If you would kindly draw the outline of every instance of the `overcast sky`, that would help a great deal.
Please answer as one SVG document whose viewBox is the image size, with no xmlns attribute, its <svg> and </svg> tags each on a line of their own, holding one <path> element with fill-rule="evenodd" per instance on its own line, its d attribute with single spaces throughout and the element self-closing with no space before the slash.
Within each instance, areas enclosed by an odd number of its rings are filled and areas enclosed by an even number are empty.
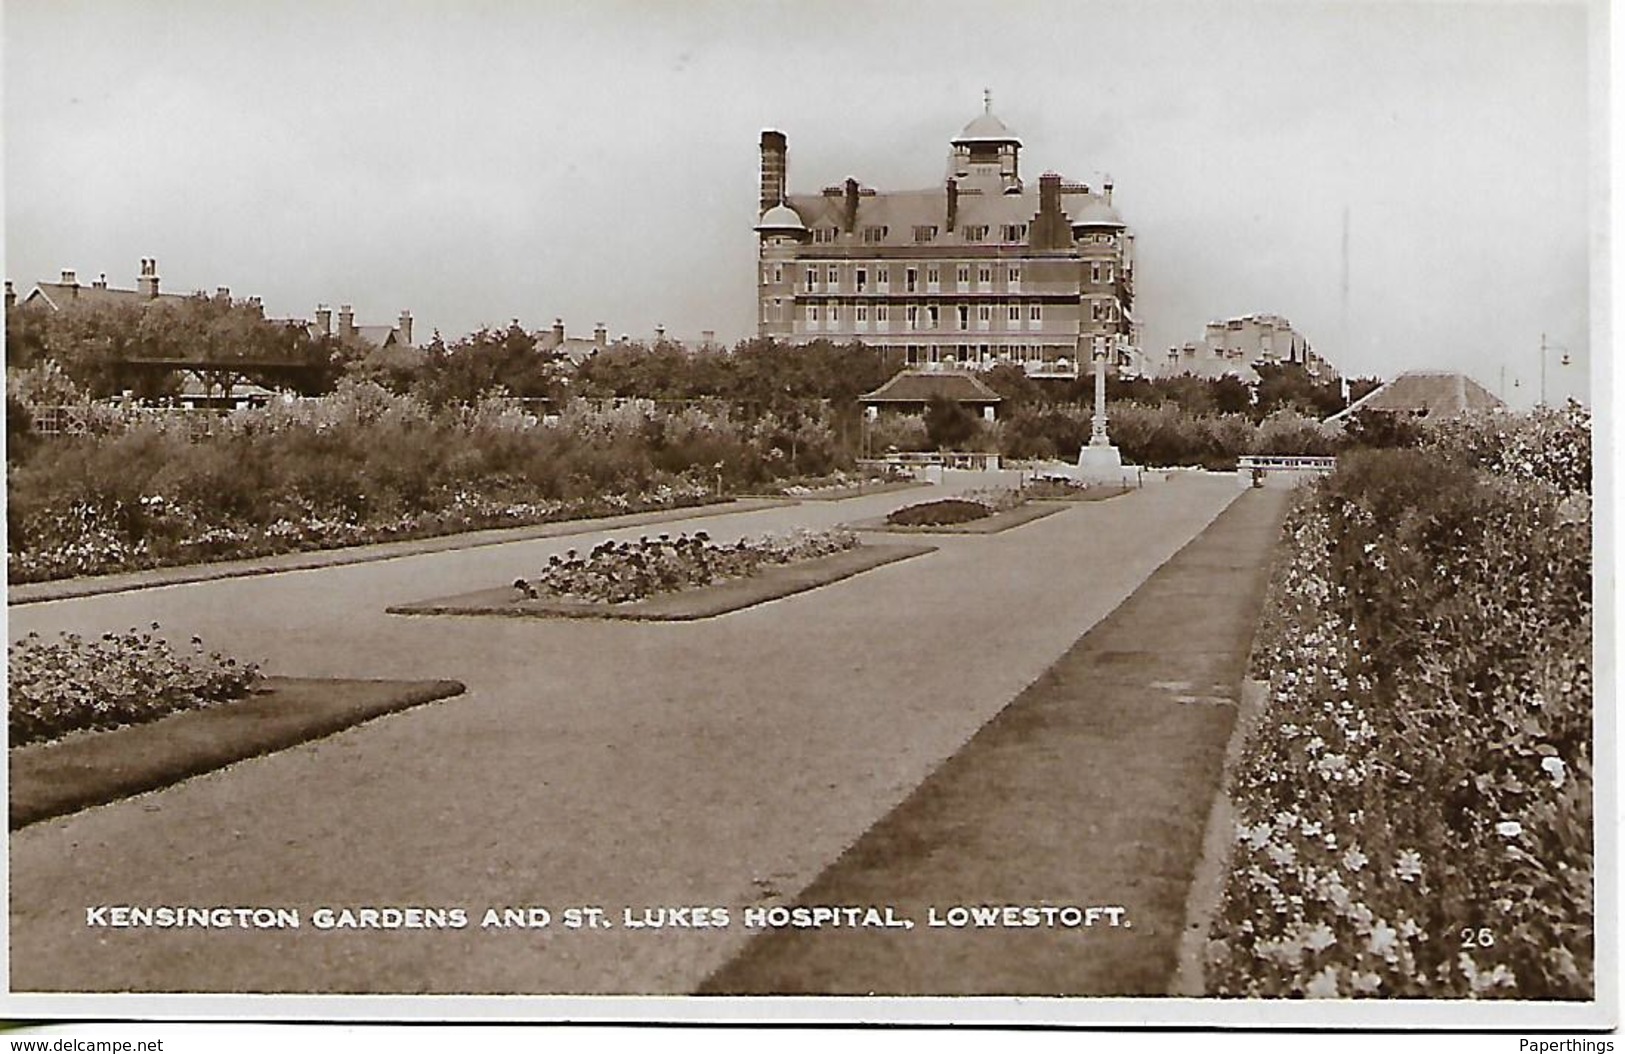
<svg viewBox="0 0 1625 1054">
<path fill-rule="evenodd" d="M 1520 403 L 1538 387 L 1540 334 L 1571 351 L 1572 366 L 1548 359 L 1549 397 L 1583 391 L 1588 360 L 1593 202 L 1595 124 L 1587 102 L 1601 83 L 1597 10 L 1582 3 L 972 3 L 518 2 L 84 2 L 7 0 L 4 6 L 5 273 L 22 292 L 68 268 L 132 288 L 140 257 L 157 257 L 164 288 L 261 295 L 271 316 L 310 316 L 318 302 L 355 305 L 359 323 L 385 323 L 411 308 L 420 341 L 437 328 L 449 340 L 483 324 L 547 325 L 559 315 L 575 335 L 603 320 L 613 334 L 753 336 L 758 137 L 766 126 L 788 135 L 790 191 L 809 192 L 851 176 L 884 191 L 938 185 L 951 139 L 993 91 L 994 111 L 1023 139 L 1023 176 L 1054 170 L 1092 184 L 1110 172 L 1119 208 L 1138 236 L 1137 312 L 1148 353 L 1200 337 L 1206 320 L 1257 311 L 1283 315 L 1347 373 L 1390 375 L 1410 367 L 1461 368 Z"/>
</svg>

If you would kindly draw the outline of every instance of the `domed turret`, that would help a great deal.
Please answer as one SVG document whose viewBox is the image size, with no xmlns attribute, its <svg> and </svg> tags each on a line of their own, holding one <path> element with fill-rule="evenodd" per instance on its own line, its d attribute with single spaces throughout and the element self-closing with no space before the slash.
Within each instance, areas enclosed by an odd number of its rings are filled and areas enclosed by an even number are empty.
<svg viewBox="0 0 1625 1054">
<path fill-rule="evenodd" d="M 1125 228 L 1126 225 L 1115 208 L 1104 200 L 1099 198 L 1091 198 L 1070 221 L 1074 228 L 1084 227 L 1101 228 Z"/>
<path fill-rule="evenodd" d="M 952 149 L 949 161 L 949 177 L 958 181 L 964 189 L 973 189 L 995 194 L 1020 190 L 1018 159 L 1021 141 L 991 110 L 991 92 L 984 92 L 984 112 L 969 122 L 951 142 Z"/>
<path fill-rule="evenodd" d="M 807 233 L 807 228 L 798 213 L 782 202 L 765 211 L 755 229 L 759 234 L 776 234 L 803 235 Z"/>
</svg>

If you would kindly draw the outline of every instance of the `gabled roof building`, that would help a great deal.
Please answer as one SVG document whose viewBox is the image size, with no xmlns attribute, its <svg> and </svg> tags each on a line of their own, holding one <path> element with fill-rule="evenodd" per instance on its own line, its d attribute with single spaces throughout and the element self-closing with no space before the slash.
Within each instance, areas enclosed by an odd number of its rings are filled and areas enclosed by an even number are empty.
<svg viewBox="0 0 1625 1054">
<path fill-rule="evenodd" d="M 1114 370 L 1138 373 L 1141 366 L 1132 311 L 1135 238 L 1114 206 L 1109 176 L 1098 189 L 1046 172 L 1031 186 L 1020 174 L 1021 141 L 991 110 L 991 103 L 951 141 L 947 176 L 939 187 L 881 193 L 852 179 L 814 193 L 789 193 L 786 135 L 773 130 L 762 132 L 758 236 L 758 334 L 788 343 L 859 341 L 888 350 L 910 367 L 966 369 L 1015 362 L 1037 377 L 1076 377 L 1093 352 L 1106 357 Z"/>
<path fill-rule="evenodd" d="M 1442 418 L 1478 411 L 1506 409 L 1504 401 L 1464 373 L 1449 371 L 1418 371 L 1406 371 L 1329 418 L 1327 422 L 1339 422 L 1363 411 L 1372 411 Z"/>
</svg>

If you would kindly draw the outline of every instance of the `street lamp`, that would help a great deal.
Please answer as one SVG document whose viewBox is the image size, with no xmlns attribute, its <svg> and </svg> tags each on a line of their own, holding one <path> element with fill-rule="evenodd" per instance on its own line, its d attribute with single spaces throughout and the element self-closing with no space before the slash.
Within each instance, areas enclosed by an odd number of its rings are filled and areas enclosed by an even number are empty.
<svg viewBox="0 0 1625 1054">
<path fill-rule="evenodd" d="M 1562 355 L 1559 361 L 1560 365 L 1565 367 L 1571 364 L 1571 357 L 1569 349 L 1563 345 L 1548 342 L 1544 333 L 1542 332 L 1540 350 L 1540 406 L 1546 406 L 1546 354 L 1548 350 L 1562 351 Z"/>
</svg>

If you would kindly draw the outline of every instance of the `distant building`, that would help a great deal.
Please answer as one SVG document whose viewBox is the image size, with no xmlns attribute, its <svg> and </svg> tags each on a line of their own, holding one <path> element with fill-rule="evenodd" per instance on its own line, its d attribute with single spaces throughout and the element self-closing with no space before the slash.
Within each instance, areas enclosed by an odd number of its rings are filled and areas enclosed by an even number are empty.
<svg viewBox="0 0 1625 1054">
<path fill-rule="evenodd" d="M 904 370 L 895 375 L 879 388 L 860 397 L 860 403 L 872 419 L 882 410 L 913 414 L 922 413 L 933 398 L 943 398 L 957 403 L 987 420 L 993 420 L 1002 397 L 978 377 L 970 372 L 942 370 Z"/>
<path fill-rule="evenodd" d="M 161 301 L 184 301 L 188 295 L 160 292 L 156 259 L 144 258 L 140 262 L 136 289 L 109 288 L 105 272 L 88 285 L 79 283 L 75 269 L 63 269 L 58 282 L 38 282 L 20 303 L 25 307 L 61 311 L 84 307 L 107 305 L 144 305 Z M 9 279 L 6 283 L 6 308 L 11 308 L 16 302 L 15 292 Z M 221 287 L 216 294 L 229 297 L 229 289 Z"/>
<path fill-rule="evenodd" d="M 1035 377 L 1075 378 L 1095 348 L 1110 356 L 1113 370 L 1138 374 L 1142 369 L 1132 317 L 1134 237 L 1113 204 L 1113 187 L 1108 177 L 1098 189 L 1046 172 L 1033 188 L 1022 179 L 1019 166 L 1020 139 L 991 113 L 991 103 L 952 140 L 947 177 L 941 185 L 923 190 L 879 192 L 851 179 L 813 194 L 788 193 L 787 138 L 779 131 L 762 132 L 759 209 L 758 334 L 788 343 L 861 341 L 918 368 L 978 369 L 1013 362 Z"/>
<path fill-rule="evenodd" d="M 578 366 L 588 358 L 609 346 L 607 330 L 603 323 L 596 324 L 591 339 L 568 337 L 562 319 L 555 319 L 551 329 L 537 333 L 535 340 L 536 351 L 543 353 L 559 355 L 573 367 Z"/>
<path fill-rule="evenodd" d="M 1312 378 L 1325 382 L 1339 379 L 1340 373 L 1330 362 L 1315 352 L 1306 338 L 1296 332 L 1289 321 L 1277 315 L 1257 314 L 1207 322 L 1202 343 L 1189 342 L 1169 350 L 1161 372 L 1164 376 L 1189 375 L 1211 379 L 1234 375 L 1250 385 L 1261 379 L 1253 366 L 1291 364 L 1302 365 Z"/>
<path fill-rule="evenodd" d="M 369 351 L 413 347 L 413 320 L 409 310 L 402 310 L 395 325 L 381 324 L 356 325 L 353 306 L 346 304 L 339 308 L 337 329 L 333 324 L 333 312 L 327 304 L 318 304 L 314 320 L 295 319 L 281 320 L 288 324 L 303 327 L 312 339 L 335 337 L 344 343 Z"/>
<path fill-rule="evenodd" d="M 1362 411 L 1374 411 L 1439 418 L 1477 411 L 1506 409 L 1506 403 L 1476 381 L 1462 373 L 1449 371 L 1406 371 L 1329 418 L 1327 422 L 1338 422 Z"/>
</svg>

